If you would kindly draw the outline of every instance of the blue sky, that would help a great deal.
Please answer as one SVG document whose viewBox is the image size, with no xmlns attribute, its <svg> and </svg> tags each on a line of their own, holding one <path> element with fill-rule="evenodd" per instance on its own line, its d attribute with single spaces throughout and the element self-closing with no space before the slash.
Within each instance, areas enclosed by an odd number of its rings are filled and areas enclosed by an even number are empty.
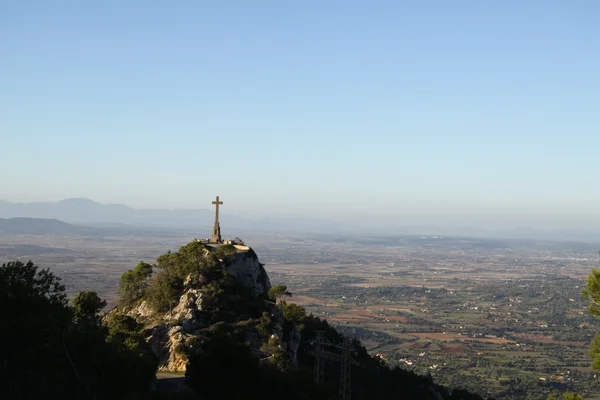
<svg viewBox="0 0 600 400">
<path fill-rule="evenodd" d="M 418 1 L 101 1 L 7 1 L 0 3 L 0 193 L 0 199 L 12 201 L 46 201 L 85 196 L 100 202 L 124 203 L 136 207 L 207 207 L 217 193 L 225 200 L 228 213 L 311 216 L 410 223 L 525 225 L 557 227 L 600 227 L 600 3 L 594 0 Z"/>
</svg>

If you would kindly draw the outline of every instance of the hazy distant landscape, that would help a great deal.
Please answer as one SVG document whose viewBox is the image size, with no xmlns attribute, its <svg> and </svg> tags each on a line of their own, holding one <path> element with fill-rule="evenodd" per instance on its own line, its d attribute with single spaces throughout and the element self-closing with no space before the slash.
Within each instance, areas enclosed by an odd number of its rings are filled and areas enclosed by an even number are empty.
<svg viewBox="0 0 600 400">
<path fill-rule="evenodd" d="M 580 294 L 584 279 L 598 263 L 597 251 L 600 243 L 434 236 L 306 234 L 255 233 L 240 236 L 255 249 L 274 283 L 286 284 L 293 295 L 292 300 L 316 315 L 327 319 L 344 332 L 360 339 L 373 354 L 378 354 L 388 363 L 433 376 L 438 382 L 501 399 L 516 399 L 527 393 L 545 394 L 554 389 L 578 391 L 596 398 L 600 388 L 586 349 L 599 324 L 588 314 Z M 160 229 L 121 227 L 85 227 L 54 220 L 26 219 L 0 219 L 0 255 L 2 262 L 16 259 L 33 260 L 42 267 L 49 267 L 62 277 L 70 296 L 82 290 L 95 290 L 113 305 L 119 277 L 142 260 L 149 262 L 168 250 L 174 250 L 205 233 Z"/>
<path fill-rule="evenodd" d="M 545 229 L 526 227 L 503 229 L 490 227 L 486 229 L 466 226 L 436 225 L 404 225 L 397 223 L 361 223 L 349 220 L 344 222 L 329 219 L 290 217 L 273 217 L 247 218 L 225 213 L 221 215 L 221 222 L 230 229 L 242 234 L 271 233 L 295 234 L 400 235 L 431 235 L 488 237 L 493 238 L 590 241 L 600 242 L 600 231 L 581 229 Z M 23 203 L 14 203 L 0 200 L 0 219 L 27 217 L 47 219 L 55 219 L 65 222 L 80 225 L 143 232 L 149 229 L 187 231 L 197 235 L 209 235 L 214 219 L 214 209 L 139 209 L 120 204 L 102 204 L 86 198 L 73 198 L 55 202 Z"/>
<path fill-rule="evenodd" d="M 47 203 L 15 203 L 0 201 L 0 218 L 28 217 L 48 219 L 55 219 L 69 223 L 106 227 L 131 227 L 185 229 L 196 231 L 203 228 L 205 232 L 210 232 L 214 219 L 214 210 L 207 209 L 136 209 L 122 204 L 102 204 L 86 198 L 75 198 Z M 317 231 L 358 231 L 359 227 L 350 224 L 326 220 L 294 218 L 269 218 L 257 219 L 243 218 L 225 213 L 220 216 L 224 224 L 238 230 L 251 230 L 257 232 L 279 230 L 296 232 Z"/>
</svg>

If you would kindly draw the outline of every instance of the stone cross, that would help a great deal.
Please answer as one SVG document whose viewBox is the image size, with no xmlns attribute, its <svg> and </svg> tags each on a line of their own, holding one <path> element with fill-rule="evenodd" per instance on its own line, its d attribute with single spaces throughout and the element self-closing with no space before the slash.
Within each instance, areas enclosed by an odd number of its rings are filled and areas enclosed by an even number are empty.
<svg viewBox="0 0 600 400">
<path fill-rule="evenodd" d="M 219 216 L 219 205 L 221 205 L 224 203 L 221 201 L 219 201 L 219 196 L 216 196 L 216 201 L 211 202 L 214 205 L 216 205 L 216 209 L 215 220 L 212 233 L 211 242 L 215 243 L 219 243 L 223 241 L 222 240 L 220 231 Z"/>
</svg>

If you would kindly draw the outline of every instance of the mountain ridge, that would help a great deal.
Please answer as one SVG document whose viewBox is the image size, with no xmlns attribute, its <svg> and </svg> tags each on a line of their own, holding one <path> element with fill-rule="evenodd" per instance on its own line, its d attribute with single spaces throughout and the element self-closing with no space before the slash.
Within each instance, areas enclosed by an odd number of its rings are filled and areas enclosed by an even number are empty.
<svg viewBox="0 0 600 400">
<path fill-rule="evenodd" d="M 503 229 L 496 229 L 467 226 L 451 227 L 424 225 L 401 225 L 392 220 L 378 225 L 366 225 L 353 222 L 342 222 L 333 220 L 307 217 L 280 217 L 272 216 L 256 218 L 245 218 L 225 212 L 220 214 L 222 226 L 226 226 L 228 231 L 242 232 L 247 231 L 264 233 L 311 234 L 395 235 L 450 236 L 514 239 L 534 239 L 556 241 L 600 242 L 600 233 L 586 229 L 544 229 L 532 227 L 518 227 Z M 179 229 L 210 232 L 214 221 L 214 211 L 209 209 L 174 209 L 162 208 L 138 209 L 124 204 L 116 203 L 103 204 L 90 199 L 81 197 L 64 199 L 54 202 L 10 202 L 0 199 L 0 218 L 30 217 L 34 218 L 55 219 L 71 224 L 93 226 L 124 225 L 138 228 Z"/>
<path fill-rule="evenodd" d="M 26 217 L 15 217 L 13 218 L 0 218 L 0 235 L 5 234 L 87 234 L 94 233 L 94 228 L 69 224 L 56 219 L 49 219 Z"/>
<path fill-rule="evenodd" d="M 53 202 L 15 203 L 0 200 L 0 218 L 30 217 L 34 218 L 57 219 L 68 223 L 89 225 L 102 224 L 126 224 L 142 227 L 155 227 L 185 229 L 194 228 L 209 232 L 214 222 L 214 212 L 209 209 L 168 209 L 164 208 L 138 209 L 122 204 L 103 204 L 87 198 L 69 198 Z M 327 220 L 304 218 L 279 218 L 273 217 L 258 219 L 243 218 L 229 213 L 220 213 L 221 225 L 226 225 L 232 229 L 251 229 L 255 231 L 295 231 L 314 232 L 329 231 L 333 232 L 348 231 L 354 231 L 358 232 L 363 228 L 356 225 Z"/>
</svg>

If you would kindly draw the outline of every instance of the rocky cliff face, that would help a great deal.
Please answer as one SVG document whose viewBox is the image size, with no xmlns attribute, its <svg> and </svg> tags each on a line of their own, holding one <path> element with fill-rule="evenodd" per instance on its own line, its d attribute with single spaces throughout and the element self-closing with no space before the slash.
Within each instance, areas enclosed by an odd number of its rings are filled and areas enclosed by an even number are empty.
<svg viewBox="0 0 600 400">
<path fill-rule="evenodd" d="M 288 340 L 283 340 L 282 350 L 283 350 L 289 355 L 291 364 L 294 368 L 298 368 L 298 349 L 300 345 L 301 339 L 301 335 L 297 325 L 293 323 L 293 328 Z"/>
<path fill-rule="evenodd" d="M 258 296 L 262 294 L 266 294 L 271 288 L 270 281 L 264 267 L 260 262 L 256 254 L 251 248 L 244 246 L 235 246 L 238 251 L 234 262 L 230 265 L 226 266 L 226 271 L 233 276 L 244 286 L 250 289 L 253 295 Z"/>
<path fill-rule="evenodd" d="M 159 371 L 186 371 L 187 353 L 207 339 L 206 330 L 219 321 L 215 319 L 215 302 L 213 291 L 204 290 L 212 283 L 207 276 L 190 274 L 186 278 L 178 301 L 170 311 L 160 313 L 154 312 L 146 300 L 127 310 L 127 314 L 140 322 L 145 326 L 146 338 L 156 356 L 159 358 Z M 274 322 L 276 336 L 281 339 L 279 348 L 288 353 L 292 365 L 297 365 L 297 353 L 300 337 L 298 330 L 294 329 L 287 342 L 283 340 L 280 328 L 283 322 L 283 315 L 276 305 L 266 299 L 266 294 L 271 288 L 269 277 L 254 251 L 250 247 L 236 246 L 237 252 L 226 260 L 220 259 L 221 267 L 241 286 L 247 289 L 256 304 L 262 304 L 262 308 L 270 315 Z M 256 343 L 256 347 L 260 348 L 260 341 L 254 337 L 258 320 L 252 323 L 247 319 L 241 322 L 234 319 L 229 324 L 244 325 L 248 336 L 248 341 Z M 231 310 L 226 310 L 231 315 Z M 210 251 L 215 251 L 216 247 Z"/>
</svg>

